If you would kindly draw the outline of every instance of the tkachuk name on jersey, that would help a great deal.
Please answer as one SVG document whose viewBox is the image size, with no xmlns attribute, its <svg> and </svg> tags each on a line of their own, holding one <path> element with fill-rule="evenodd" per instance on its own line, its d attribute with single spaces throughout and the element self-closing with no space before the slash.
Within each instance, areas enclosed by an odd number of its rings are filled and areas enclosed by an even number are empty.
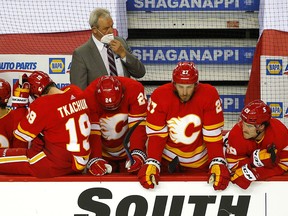
<svg viewBox="0 0 288 216">
<path fill-rule="evenodd" d="M 80 99 L 82 100 L 75 101 L 73 102 L 58 108 L 57 110 L 60 112 L 61 116 L 62 117 L 67 116 L 80 111 L 83 110 L 88 109 L 88 105 L 87 107 L 86 100 L 84 99 Z"/>
</svg>

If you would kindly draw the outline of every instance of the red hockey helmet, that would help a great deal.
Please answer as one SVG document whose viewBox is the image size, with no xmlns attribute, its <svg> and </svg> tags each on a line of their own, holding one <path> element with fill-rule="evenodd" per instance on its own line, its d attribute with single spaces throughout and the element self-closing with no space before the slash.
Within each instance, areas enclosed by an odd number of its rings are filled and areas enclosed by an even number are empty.
<svg viewBox="0 0 288 216">
<path fill-rule="evenodd" d="M 1 78 L 0 79 L 0 104 L 7 104 L 9 99 L 11 96 L 11 87 L 9 83 L 5 80 Z"/>
<path fill-rule="evenodd" d="M 102 76 L 99 81 L 96 88 L 96 99 L 104 109 L 110 110 L 114 110 L 118 108 L 120 104 L 123 97 L 123 90 L 121 82 L 115 77 L 113 76 Z"/>
<path fill-rule="evenodd" d="M 265 104 L 262 100 L 254 100 L 244 107 L 241 113 L 241 119 L 245 122 L 249 124 L 256 125 L 260 125 L 266 122 L 269 122 L 271 118 L 271 110 L 269 106 Z"/>
<path fill-rule="evenodd" d="M 198 71 L 194 63 L 192 62 L 179 62 L 173 71 L 173 79 L 172 77 L 174 83 L 185 84 L 193 84 L 198 82 Z"/>
<path fill-rule="evenodd" d="M 30 85 L 30 96 L 33 98 L 37 98 L 41 96 L 46 87 L 52 83 L 53 83 L 53 81 L 49 76 L 47 73 L 40 71 L 35 71 L 28 77 L 28 81 Z"/>
</svg>

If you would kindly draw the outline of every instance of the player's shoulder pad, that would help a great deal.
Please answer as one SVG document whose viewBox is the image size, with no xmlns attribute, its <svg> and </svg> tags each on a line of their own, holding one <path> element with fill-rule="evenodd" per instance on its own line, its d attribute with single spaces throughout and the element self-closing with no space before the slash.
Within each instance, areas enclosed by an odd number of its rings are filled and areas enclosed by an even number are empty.
<svg viewBox="0 0 288 216">
<path fill-rule="evenodd" d="M 156 102 L 157 101 L 158 103 L 161 102 L 169 101 L 169 98 L 171 98 L 175 96 L 175 92 L 174 94 L 175 89 L 172 83 L 169 83 L 162 85 L 158 87 L 152 92 L 151 97 L 154 102 Z"/>
<path fill-rule="evenodd" d="M 141 82 L 138 81 L 131 78 L 125 77 L 118 77 L 118 79 L 121 83 L 123 87 L 129 91 L 144 91 L 144 87 Z"/>
</svg>

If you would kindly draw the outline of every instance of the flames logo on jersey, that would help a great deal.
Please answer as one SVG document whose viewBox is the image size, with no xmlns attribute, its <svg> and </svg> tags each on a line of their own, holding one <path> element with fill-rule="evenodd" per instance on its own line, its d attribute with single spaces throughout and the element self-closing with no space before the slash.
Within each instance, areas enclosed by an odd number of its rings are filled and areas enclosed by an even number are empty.
<svg viewBox="0 0 288 216">
<path fill-rule="evenodd" d="M 116 115 L 104 118 L 100 118 L 100 125 L 102 137 L 106 139 L 107 140 L 115 140 L 120 138 L 124 135 L 128 128 L 128 125 L 123 126 L 125 121 L 127 121 L 128 115 L 126 114 L 118 114 Z"/>
<path fill-rule="evenodd" d="M 190 132 L 188 131 L 187 130 L 189 125 L 193 124 L 195 129 L 197 126 L 201 126 L 201 120 L 198 115 L 190 114 L 184 117 L 172 118 L 171 119 L 167 121 L 169 129 L 169 133 L 170 137 L 174 143 L 182 143 L 188 145 L 192 143 L 196 140 L 200 133 L 200 129 L 197 131 L 195 131 L 189 136 L 186 135 Z"/>
</svg>

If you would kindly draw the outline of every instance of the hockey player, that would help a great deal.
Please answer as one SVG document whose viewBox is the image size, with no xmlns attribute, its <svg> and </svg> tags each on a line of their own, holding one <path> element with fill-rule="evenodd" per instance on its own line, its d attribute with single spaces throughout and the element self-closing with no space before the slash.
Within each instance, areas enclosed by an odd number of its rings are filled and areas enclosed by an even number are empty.
<svg viewBox="0 0 288 216">
<path fill-rule="evenodd" d="M 270 107 L 260 100 L 254 100 L 244 107 L 241 113 L 241 117 L 240 122 L 235 125 L 227 135 L 228 139 L 227 146 L 227 151 L 226 155 L 228 164 L 232 171 L 233 176 L 231 177 L 231 181 L 235 184 L 244 189 L 247 189 L 253 181 L 264 180 L 272 176 L 281 175 L 288 170 L 288 132 L 286 127 L 280 120 L 271 118 L 271 111 Z"/>
<path fill-rule="evenodd" d="M 29 84 L 26 82 L 20 86 L 19 81 L 17 81 L 13 87 L 12 105 L 15 109 L 8 108 L 7 105 L 9 99 L 11 95 L 11 87 L 9 83 L 5 79 L 0 78 L 0 148 L 6 148 L 19 147 L 28 148 L 28 142 L 24 142 L 14 138 L 13 132 L 16 128 L 18 124 L 21 119 L 25 118 L 27 111 L 27 107 L 29 103 Z M 23 78 L 22 76 L 21 79 L 25 79 L 27 78 L 26 74 Z"/>
<path fill-rule="evenodd" d="M 143 85 L 137 81 L 126 77 L 102 76 L 91 83 L 84 92 L 89 107 L 91 111 L 91 122 L 92 126 L 90 138 L 91 148 L 91 158 L 88 164 L 89 171 L 94 175 L 103 175 L 112 172 L 125 172 L 126 167 L 128 172 L 135 172 L 142 166 L 146 158 L 145 149 L 145 144 L 147 137 L 145 130 L 145 122 L 147 105 L 147 101 Z M 140 125 L 136 127 L 130 138 L 130 148 L 133 161 L 128 160 L 123 144 L 124 138 L 131 127 L 139 122 L 141 121 Z"/>
<path fill-rule="evenodd" d="M 89 119 L 89 110 L 84 97 L 81 95 L 82 91 L 77 86 L 69 86 L 62 90 L 58 89 L 55 84 L 46 73 L 39 71 L 35 71 L 27 78 L 30 85 L 30 96 L 35 99 L 30 105 L 27 117 L 21 120 L 17 128 L 14 132 L 15 137 L 23 141 L 32 141 L 31 149 L 17 148 L 0 149 L 0 173 L 13 174 L 23 174 L 35 176 L 40 178 L 66 175 L 76 173 L 81 173 L 84 169 L 88 160 L 90 152 L 89 137 L 91 129 L 91 125 Z"/>
<path fill-rule="evenodd" d="M 222 106 L 217 90 L 212 86 L 208 84 L 202 84 L 198 82 L 198 71 L 193 62 L 179 62 L 173 71 L 173 75 L 172 82 L 158 87 L 152 94 L 148 106 L 146 129 L 148 137 L 147 156 L 148 158 L 138 173 L 138 177 L 141 184 L 145 189 L 154 188 L 155 184 L 158 184 L 160 173 L 168 172 L 168 165 L 174 158 L 178 159 L 183 173 L 203 171 L 207 172 L 207 181 L 211 175 L 213 182 L 214 190 L 224 190 L 230 182 L 230 174 L 224 157 L 222 135 L 222 129 L 224 124 L 224 120 Z"/>
</svg>

